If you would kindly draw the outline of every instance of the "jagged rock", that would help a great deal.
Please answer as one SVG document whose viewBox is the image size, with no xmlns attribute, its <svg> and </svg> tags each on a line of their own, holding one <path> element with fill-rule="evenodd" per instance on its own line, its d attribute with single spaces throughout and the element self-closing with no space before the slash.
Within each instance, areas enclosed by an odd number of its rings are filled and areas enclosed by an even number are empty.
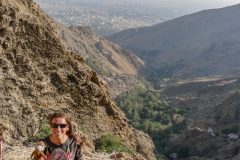
<svg viewBox="0 0 240 160">
<path fill-rule="evenodd" d="M 104 80 L 108 86 L 110 94 L 114 99 L 118 95 L 122 93 L 132 89 L 139 86 L 139 81 L 136 77 L 140 69 L 144 66 L 144 62 L 138 57 L 133 53 L 114 44 L 93 32 L 89 27 L 66 27 L 61 24 L 57 25 L 60 35 L 66 43 L 67 47 L 75 51 L 79 54 L 86 60 L 87 64 L 93 68 L 97 72 L 93 74 L 92 81 L 97 84 L 102 82 L 97 79 L 95 74 L 98 73 Z"/>
<path fill-rule="evenodd" d="M 55 25 L 52 20 L 48 18 L 32 0 L 0 0 L 0 21 L 1 19 L 0 39 L 4 41 L 0 45 L 0 102 L 0 124 L 6 127 L 4 134 L 4 138 L 7 143 L 13 144 L 16 142 L 23 142 L 33 135 L 39 127 L 39 118 L 44 119 L 49 113 L 61 110 L 70 113 L 77 124 L 80 127 L 88 134 L 90 141 L 100 137 L 107 133 L 119 135 L 126 145 L 135 148 L 142 148 L 138 151 L 148 159 L 155 159 L 153 151 L 153 144 L 150 138 L 141 132 L 134 129 L 128 125 L 125 117 L 121 110 L 115 106 L 108 94 L 107 89 L 96 75 L 84 62 L 80 56 L 68 50 L 58 33 Z"/>
</svg>

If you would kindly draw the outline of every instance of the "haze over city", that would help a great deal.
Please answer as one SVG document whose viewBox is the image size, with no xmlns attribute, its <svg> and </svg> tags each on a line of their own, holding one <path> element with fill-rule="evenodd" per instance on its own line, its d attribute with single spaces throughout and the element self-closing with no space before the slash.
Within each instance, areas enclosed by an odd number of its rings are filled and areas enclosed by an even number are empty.
<svg viewBox="0 0 240 160">
<path fill-rule="evenodd" d="M 87 1 L 77 0 L 71 0 L 68 2 L 79 2 L 83 4 L 103 5 L 108 4 L 121 4 L 125 5 L 132 4 L 143 4 L 147 7 L 149 6 L 157 8 L 163 8 L 176 9 L 181 10 L 186 12 L 184 13 L 189 13 L 207 9 L 211 9 L 224 7 L 232 5 L 239 4 L 240 2 L 240 0 L 114 0 L 116 1 L 108 0 L 97 1 L 95 0 L 90 0 L 86 2 Z M 50 1 L 48 0 L 35 0 L 38 2 L 50 2 L 54 3 L 55 0 Z M 63 1 L 64 3 L 64 0 L 61 0 L 57 2 L 59 2 Z"/>
<path fill-rule="evenodd" d="M 240 0 L 113 0 L 100 0 L 102 1 L 91 0 L 36 0 L 40 5 L 49 15 L 53 17 L 58 21 L 63 23 L 68 26 L 89 26 L 100 35 L 108 36 L 119 31 L 130 28 L 136 28 L 144 26 L 149 26 L 182 16 L 203 10 L 211 9 L 220 8 L 233 5 L 240 3 Z"/>
</svg>

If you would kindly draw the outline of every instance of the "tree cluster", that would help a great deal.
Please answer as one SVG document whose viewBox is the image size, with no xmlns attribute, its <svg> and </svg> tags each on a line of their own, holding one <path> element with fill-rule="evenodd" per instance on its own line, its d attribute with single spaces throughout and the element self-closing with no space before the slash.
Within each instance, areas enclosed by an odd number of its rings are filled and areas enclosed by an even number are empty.
<svg viewBox="0 0 240 160">
<path fill-rule="evenodd" d="M 115 100 L 118 106 L 126 113 L 127 117 L 132 125 L 136 128 L 142 130 L 147 133 L 151 136 L 155 144 L 158 153 L 163 154 L 167 156 L 173 152 L 177 152 L 183 150 L 182 148 L 177 148 L 177 151 L 175 151 L 169 143 L 170 135 L 175 134 L 181 133 L 179 132 L 184 129 L 185 125 L 185 121 L 186 111 L 181 107 L 174 106 L 170 106 L 166 101 L 162 101 L 158 92 L 155 91 L 150 88 L 139 87 L 133 90 L 127 92 L 117 97 Z M 185 153 L 183 157 L 187 154 L 187 150 L 188 149 L 184 148 Z"/>
</svg>

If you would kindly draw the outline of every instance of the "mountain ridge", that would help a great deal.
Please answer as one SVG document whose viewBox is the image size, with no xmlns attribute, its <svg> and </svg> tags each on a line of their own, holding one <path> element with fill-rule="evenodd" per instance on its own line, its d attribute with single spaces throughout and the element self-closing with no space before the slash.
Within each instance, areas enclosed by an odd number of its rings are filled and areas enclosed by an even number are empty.
<svg viewBox="0 0 240 160">
<path fill-rule="evenodd" d="M 193 78 L 214 75 L 231 74 L 238 71 L 239 67 L 237 60 L 240 58 L 237 53 L 240 49 L 238 46 L 240 33 L 238 31 L 240 24 L 237 18 L 240 14 L 239 11 L 240 5 L 236 5 L 219 9 L 207 10 L 188 15 L 165 22 L 149 27 L 126 30 L 112 36 L 109 39 L 123 47 L 124 47 L 133 51 L 139 56 L 144 59 L 147 65 L 153 67 L 161 75 L 163 69 L 168 70 L 168 75 L 175 77 L 186 78 Z M 230 65 L 226 66 L 221 64 L 227 63 Z"/>
<path fill-rule="evenodd" d="M 90 140 L 92 141 L 108 133 L 117 135 L 124 141 L 126 145 L 135 149 L 148 159 L 155 159 L 153 151 L 153 145 L 149 137 L 143 133 L 134 129 L 128 124 L 124 114 L 114 103 L 111 99 L 107 90 L 102 81 L 98 78 L 97 74 L 88 67 L 80 56 L 67 49 L 67 47 L 57 32 L 56 25 L 48 16 L 44 14 L 37 4 L 30 0 L 0 0 L 0 82 L 0 87 L 2 91 L 0 95 L 1 102 L 0 115 L 0 126 L 5 128 L 4 137 L 5 142 L 10 144 L 26 142 L 29 137 L 33 136 L 40 124 L 39 120 L 46 117 L 50 113 L 61 110 L 70 113 L 78 126 L 88 134 Z"/>
</svg>

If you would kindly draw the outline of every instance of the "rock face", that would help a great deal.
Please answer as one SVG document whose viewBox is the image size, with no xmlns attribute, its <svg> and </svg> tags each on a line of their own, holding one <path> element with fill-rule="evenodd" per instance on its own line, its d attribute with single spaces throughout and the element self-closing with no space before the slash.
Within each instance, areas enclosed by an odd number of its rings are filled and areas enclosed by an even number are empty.
<svg viewBox="0 0 240 160">
<path fill-rule="evenodd" d="M 61 24 L 57 23 L 57 27 L 59 31 L 60 35 L 63 39 L 69 49 L 70 48 L 80 55 L 92 69 L 96 71 L 101 78 L 105 81 L 109 89 L 111 97 L 115 97 L 122 93 L 132 89 L 140 85 L 141 83 L 136 77 L 143 66 L 144 68 L 144 62 L 138 57 L 133 53 L 118 46 L 118 45 L 114 44 L 102 37 L 93 32 L 89 27 L 66 27 Z"/>
<path fill-rule="evenodd" d="M 109 91 L 112 98 L 115 98 L 122 93 L 124 93 L 133 89 L 145 85 L 134 76 L 126 75 L 117 75 L 115 76 L 102 76 L 103 81 L 109 86 Z"/>
<path fill-rule="evenodd" d="M 93 32 L 89 27 L 66 27 L 58 23 L 58 28 L 61 35 L 68 47 L 72 48 L 75 52 L 80 54 L 89 65 L 93 67 L 96 71 L 102 75 L 114 75 L 118 74 L 135 75 L 137 74 L 139 69 L 144 65 L 143 61 L 133 53 L 118 46 L 118 45 L 114 44 L 102 37 Z M 92 64 L 90 64 L 95 62 L 95 66 Z"/>
<path fill-rule="evenodd" d="M 39 126 L 39 118 L 45 117 L 48 113 L 61 110 L 70 113 L 76 122 L 89 136 L 91 141 L 107 133 L 112 133 L 120 136 L 127 145 L 134 148 L 148 159 L 155 159 L 153 152 L 153 144 L 148 136 L 134 129 L 128 125 L 127 120 L 121 111 L 111 100 L 106 89 L 95 72 L 88 67 L 80 56 L 68 50 L 57 32 L 56 26 L 48 16 L 43 13 L 36 3 L 31 0 L 0 0 L 0 86 L 1 90 L 0 97 L 1 102 L 0 113 L 0 125 L 7 129 L 4 135 L 5 141 L 9 143 L 18 142 L 22 142 L 34 134 Z"/>
</svg>

